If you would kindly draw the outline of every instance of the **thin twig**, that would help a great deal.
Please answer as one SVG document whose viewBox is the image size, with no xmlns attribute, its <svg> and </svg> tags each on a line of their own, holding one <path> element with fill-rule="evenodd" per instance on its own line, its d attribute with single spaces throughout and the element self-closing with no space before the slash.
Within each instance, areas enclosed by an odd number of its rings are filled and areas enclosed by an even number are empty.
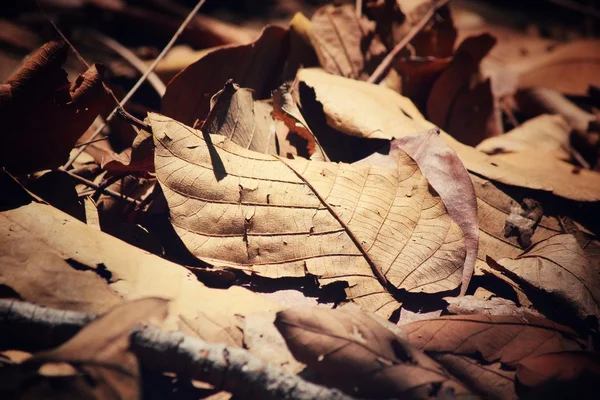
<svg viewBox="0 0 600 400">
<path fill-rule="evenodd" d="M 438 9 L 445 5 L 450 0 L 439 0 L 433 4 L 431 8 L 426 12 L 416 25 L 411 28 L 407 34 L 390 52 L 382 61 L 367 81 L 370 83 L 378 83 L 389 69 L 394 59 L 405 46 L 420 32 L 436 13 Z"/>
<path fill-rule="evenodd" d="M 105 128 L 108 122 L 110 122 L 121 108 L 126 104 L 162 60 L 182 33 L 206 0 L 200 0 L 191 11 L 170 40 L 157 57 L 126 95 L 119 103 L 119 105 L 109 114 L 104 123 L 97 128 L 89 140 L 95 139 Z M 74 162 L 85 150 L 87 146 L 83 146 L 71 157 L 63 167 L 63 169 L 68 169 Z"/>
<path fill-rule="evenodd" d="M 137 326 L 130 334 L 130 349 L 137 357 L 141 365 L 151 370 L 159 372 L 168 371 L 176 373 L 182 379 L 188 378 L 200 380 L 232 393 L 237 398 L 268 399 L 286 399 L 350 400 L 354 398 L 336 389 L 326 387 L 312 383 L 273 364 L 269 364 L 244 349 L 206 341 L 186 335 L 180 331 L 165 332 L 154 326 Z M 71 338 L 85 326 L 98 317 L 92 313 L 70 311 L 48 308 L 21 301 L 5 299 L 0 301 L 0 329 L 2 333 L 3 345 L 8 348 L 37 351 L 58 346 Z"/>
<path fill-rule="evenodd" d="M 99 138 L 78 144 L 77 144 L 72 147 L 77 148 L 83 146 L 87 146 L 87 145 L 99 142 L 108 139 L 108 136 L 104 136 L 104 137 Z"/>
<path fill-rule="evenodd" d="M 146 63 L 139 58 L 136 54 L 115 40 L 101 33 L 94 30 L 86 30 L 86 35 L 90 36 L 110 49 L 119 55 L 129 63 L 142 74 L 148 69 Z M 166 86 L 158 76 L 153 72 L 151 72 L 148 77 L 148 81 L 161 98 L 166 90 Z"/>
<path fill-rule="evenodd" d="M 140 201 L 116 192 L 112 190 L 107 188 L 103 188 L 103 187 L 91 181 L 73 173 L 70 171 L 64 171 L 71 177 L 81 183 L 91 188 L 93 188 L 109 196 L 114 198 L 128 201 L 137 205 L 141 202 Z"/>
</svg>

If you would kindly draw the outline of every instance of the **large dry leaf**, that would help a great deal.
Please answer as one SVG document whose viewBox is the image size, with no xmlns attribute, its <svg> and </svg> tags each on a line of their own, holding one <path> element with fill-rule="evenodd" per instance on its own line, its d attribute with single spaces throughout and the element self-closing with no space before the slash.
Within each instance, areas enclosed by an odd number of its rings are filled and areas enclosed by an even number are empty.
<svg viewBox="0 0 600 400">
<path fill-rule="evenodd" d="M 410 100 L 391 90 L 383 87 L 349 79 L 330 75 L 316 69 L 299 70 L 300 82 L 314 89 L 317 99 L 322 105 L 322 111 L 329 126 L 347 135 L 364 138 L 391 139 L 418 132 L 428 131 L 436 126 L 426 120 Z M 531 155 L 526 152 L 491 156 L 459 142 L 446 133 L 441 131 L 441 136 L 458 155 L 468 170 L 489 179 L 510 185 L 551 192 L 559 196 L 576 201 L 596 202 L 600 200 L 600 173 L 587 170 L 575 170 L 565 163 L 552 157 L 548 158 L 538 155 Z M 331 153 L 323 139 L 319 140 L 331 157 Z M 310 125 L 312 115 L 306 115 L 303 107 L 303 114 Z M 346 100 L 352 98 L 351 102 Z"/>
<path fill-rule="evenodd" d="M 110 98 L 102 84 L 101 76 L 102 68 L 98 65 L 94 65 L 69 85 L 66 72 L 61 68 L 67 57 L 68 47 L 64 42 L 49 42 L 41 47 L 5 84 L 0 85 L 0 119 L 2 123 L 2 146 L 0 146 L 0 163 L 10 171 L 16 174 L 27 173 L 57 167 L 67 160 L 71 148 L 91 124 L 100 112 L 110 105 Z"/>
<path fill-rule="evenodd" d="M 568 123 L 562 116 L 556 115 L 541 115 L 526 122 L 505 134 L 487 139 L 477 145 L 476 149 L 489 154 L 520 152 L 529 149 L 555 152 L 557 157 L 561 159 L 569 159 L 570 155 L 569 151 L 570 147 L 569 141 L 571 129 Z"/>
<path fill-rule="evenodd" d="M 600 317 L 600 274 L 593 266 L 573 235 L 567 234 L 560 234 L 538 243 L 513 259 L 507 258 L 491 262 L 490 266 L 505 272 L 517 282 L 523 282 L 565 303 L 576 312 L 579 317 L 583 319 L 589 316 Z"/>
<path fill-rule="evenodd" d="M 193 254 L 212 263 L 226 263 L 250 272 L 270 277 L 316 275 L 322 284 L 341 280 L 350 283 L 346 296 L 366 309 L 389 316 L 399 305 L 386 289 L 387 284 L 413 292 L 433 292 L 456 289 L 460 281 L 465 252 L 460 228 L 451 220 L 437 194 L 430 190 L 426 180 L 412 159 L 406 153 L 400 154 L 397 169 L 300 160 L 290 160 L 248 151 L 219 136 L 209 136 L 159 114 L 150 114 L 149 119 L 155 139 L 157 176 L 169 205 L 172 224 L 184 243 Z"/>
<path fill-rule="evenodd" d="M 204 123 L 201 128 L 204 133 L 224 135 L 240 146 L 247 149 L 267 154 L 277 154 L 275 129 L 274 122 L 271 116 L 272 106 L 263 102 L 255 101 L 253 97 L 253 91 L 246 88 L 241 88 L 230 80 L 226 83 L 224 88 L 213 97 L 211 109 Z"/>
<path fill-rule="evenodd" d="M 80 274 L 68 274 L 63 271 L 67 265 L 55 262 L 42 264 L 30 257 L 28 270 L 47 268 L 50 275 L 54 270 L 66 279 L 47 281 L 48 287 L 38 293 L 30 289 L 28 301 L 42 305 L 49 305 L 60 300 L 61 308 L 82 311 L 105 312 L 116 303 L 115 293 L 124 300 L 132 300 L 145 297 L 159 297 L 171 300 L 169 317 L 165 324 L 166 329 L 177 327 L 180 315 L 192 320 L 202 311 L 206 311 L 205 304 L 211 304 L 210 314 L 221 315 L 248 314 L 254 312 L 277 311 L 280 307 L 259 296 L 239 287 L 235 287 L 225 290 L 207 288 L 183 267 L 141 250 L 93 228 L 50 206 L 33 201 L 14 181 L 7 181 L 5 173 L 0 175 L 0 185 L 3 196 L 0 215 L 0 237 L 3 241 L 0 252 L 3 258 L 21 254 L 50 254 L 68 261 L 72 268 L 82 270 Z M 18 275 L 9 282 L 3 281 L 4 285 L 17 288 L 40 284 L 33 279 Z M 87 273 L 94 273 L 103 280 L 111 291 L 94 289 L 92 285 L 99 286 L 99 280 L 92 282 Z M 60 297 L 69 290 L 73 299 L 83 299 L 69 303 L 65 295 Z M 3 273 L 3 280 L 15 275 Z M 94 301 L 90 298 L 91 293 L 98 296 Z M 84 292 L 93 289 L 90 294 Z M 42 261 L 50 258 L 45 256 Z"/>
<path fill-rule="evenodd" d="M 327 5 L 316 11 L 312 18 L 312 25 L 311 40 L 322 67 L 329 73 L 355 79 L 366 79 L 386 54 L 386 48 L 375 35 L 375 23 L 363 16 L 358 18 L 355 8 L 351 5 L 345 5 L 338 7 Z"/>
<path fill-rule="evenodd" d="M 295 307 L 278 313 L 275 324 L 282 334 L 295 357 L 316 371 L 325 384 L 335 386 L 355 396 L 371 398 L 407 398 L 414 399 L 437 398 L 449 395 L 460 397 L 471 395 L 470 391 L 435 362 L 361 311 L 344 309 L 330 310 L 313 307 Z"/>
<path fill-rule="evenodd" d="M 224 87 L 227 80 L 231 79 L 242 87 L 253 89 L 258 100 L 270 97 L 270 91 L 278 87 L 288 51 L 288 30 L 275 26 L 268 26 L 263 29 L 260 37 L 254 42 L 247 45 L 223 47 L 210 52 L 182 71 L 174 78 L 169 83 L 161 104 L 160 112 L 192 127 L 196 120 L 204 120 L 208 114 L 211 97 Z"/>
<path fill-rule="evenodd" d="M 585 348 L 585 342 L 577 336 L 571 329 L 537 317 L 529 316 L 524 320 L 520 317 L 511 316 L 457 315 L 415 322 L 401 327 L 407 332 L 409 342 L 436 360 L 470 387 L 492 398 L 516 398 L 513 381 L 516 367 L 520 361 L 535 355 L 568 350 L 581 350 Z"/>
</svg>

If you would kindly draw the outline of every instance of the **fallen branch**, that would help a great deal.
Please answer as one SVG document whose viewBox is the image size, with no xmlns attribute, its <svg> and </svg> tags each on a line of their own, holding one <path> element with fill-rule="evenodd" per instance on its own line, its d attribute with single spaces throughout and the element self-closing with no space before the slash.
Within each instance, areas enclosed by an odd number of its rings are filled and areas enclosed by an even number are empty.
<svg viewBox="0 0 600 400">
<path fill-rule="evenodd" d="M 432 6 L 423 16 L 416 25 L 412 27 L 405 37 L 399 42 L 395 46 L 390 52 L 382 61 L 366 82 L 373 83 L 378 83 L 389 69 L 394 59 L 399 53 L 425 26 L 431 19 L 434 16 L 438 9 L 445 5 L 450 0 L 440 0 L 435 2 Z"/>
<path fill-rule="evenodd" d="M 243 349 L 211 343 L 185 335 L 181 332 L 165 332 L 153 326 L 140 326 L 131 333 L 131 349 L 136 355 L 143 366 L 156 371 L 168 371 L 186 377 L 210 383 L 218 389 L 226 390 L 241 398 L 274 399 L 331 399 L 349 400 L 353 399 L 336 389 L 328 388 L 308 382 L 298 376 L 266 363 Z M 72 337 L 84 326 L 95 319 L 97 315 L 90 313 L 53 309 L 14 300 L 0 300 L 0 342 L 4 349 L 19 349 L 27 351 L 36 351 L 58 346 Z"/>
</svg>

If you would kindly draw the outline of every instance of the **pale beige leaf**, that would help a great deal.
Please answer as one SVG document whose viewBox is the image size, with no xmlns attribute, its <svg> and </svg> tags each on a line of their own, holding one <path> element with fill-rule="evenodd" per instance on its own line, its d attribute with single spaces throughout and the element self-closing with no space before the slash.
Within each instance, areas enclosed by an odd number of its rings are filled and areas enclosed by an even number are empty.
<svg viewBox="0 0 600 400">
<path fill-rule="evenodd" d="M 210 142 L 204 140 L 202 133 L 161 115 L 150 113 L 149 118 L 155 138 L 157 176 L 169 205 L 172 224 L 186 246 L 197 257 L 269 277 L 316 275 L 323 285 L 338 281 L 348 282 L 347 297 L 366 309 L 389 316 L 399 305 L 382 284 L 415 292 L 433 292 L 456 289 L 460 281 L 465 252 L 461 230 L 449 217 L 439 197 L 432 190 L 412 159 L 401 151 L 397 169 L 301 160 L 290 160 L 248 151 L 219 136 L 205 136 Z"/>
<path fill-rule="evenodd" d="M 569 141 L 571 129 L 568 123 L 562 116 L 556 115 L 541 115 L 526 122 L 505 134 L 486 139 L 477 145 L 476 149 L 488 154 L 507 153 L 521 152 L 530 149 L 534 149 L 537 151 L 554 152 L 557 158 L 569 160 L 570 156 L 569 150 L 570 146 Z"/>
<path fill-rule="evenodd" d="M 600 276 L 597 270 L 593 268 L 574 236 L 569 234 L 554 236 L 537 244 L 513 259 L 507 258 L 501 259 L 491 265 L 500 270 L 507 273 L 517 281 L 522 281 L 564 302 L 575 310 L 580 318 L 584 319 L 589 316 L 600 316 Z"/>
<path fill-rule="evenodd" d="M 418 132 L 422 132 L 437 127 L 426 120 L 410 100 L 387 88 L 341 77 L 329 75 L 322 71 L 314 69 L 300 70 L 298 76 L 301 85 L 306 85 L 314 90 L 318 101 L 322 104 L 327 124 L 338 131 L 351 136 L 374 139 L 391 139 Z M 523 153 L 491 156 L 459 142 L 446 133 L 441 131 L 440 135 L 458 155 L 468 170 L 493 180 L 510 185 L 551 192 L 562 197 L 578 201 L 600 201 L 600 173 L 583 169 L 580 174 L 575 174 L 568 164 L 553 158 L 546 162 L 539 162 L 540 155 L 532 157 Z"/>
</svg>

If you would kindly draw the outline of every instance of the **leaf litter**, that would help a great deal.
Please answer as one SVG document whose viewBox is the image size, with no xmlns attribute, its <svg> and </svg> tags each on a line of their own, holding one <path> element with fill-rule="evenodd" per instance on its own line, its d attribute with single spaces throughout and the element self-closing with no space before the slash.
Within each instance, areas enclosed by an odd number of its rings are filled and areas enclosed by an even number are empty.
<svg viewBox="0 0 600 400">
<path fill-rule="evenodd" d="M 257 20 L 238 26 L 219 19 L 218 7 L 194 16 L 178 1 L 153 2 L 143 9 L 125 0 L 118 6 L 103 2 L 39 2 L 41 9 L 83 11 L 45 31 L 19 39 L 21 33 L 35 31 L 31 10 L 20 6 L 3 36 L 0 56 L 15 68 L 10 74 L 2 69 L 0 91 L 1 146 L 0 155 L 0 316 L 0 365 L 6 373 L 0 380 L 0 393 L 11 397 L 176 398 L 474 398 L 593 397 L 600 364 L 597 357 L 600 277 L 598 137 L 597 39 L 567 40 L 555 31 L 548 37 L 488 17 L 501 5 L 473 8 L 460 2 L 384 0 L 316 6 L 310 2 L 290 2 L 276 12 L 257 5 L 243 17 Z M 102 37 L 127 44 L 111 54 L 90 47 L 84 37 L 83 10 L 102 10 L 92 16 Z M 153 79 L 169 77 L 164 95 L 134 83 L 145 62 L 157 69 Z M 112 21 L 134 21 L 146 36 L 120 39 Z M 157 56 L 167 39 L 179 39 L 187 46 Z M 111 114 L 114 101 L 133 86 L 131 100 Z M 548 12 L 565 13 L 557 4 L 547 4 Z M 23 63 L 14 55 L 30 53 Z"/>
</svg>

